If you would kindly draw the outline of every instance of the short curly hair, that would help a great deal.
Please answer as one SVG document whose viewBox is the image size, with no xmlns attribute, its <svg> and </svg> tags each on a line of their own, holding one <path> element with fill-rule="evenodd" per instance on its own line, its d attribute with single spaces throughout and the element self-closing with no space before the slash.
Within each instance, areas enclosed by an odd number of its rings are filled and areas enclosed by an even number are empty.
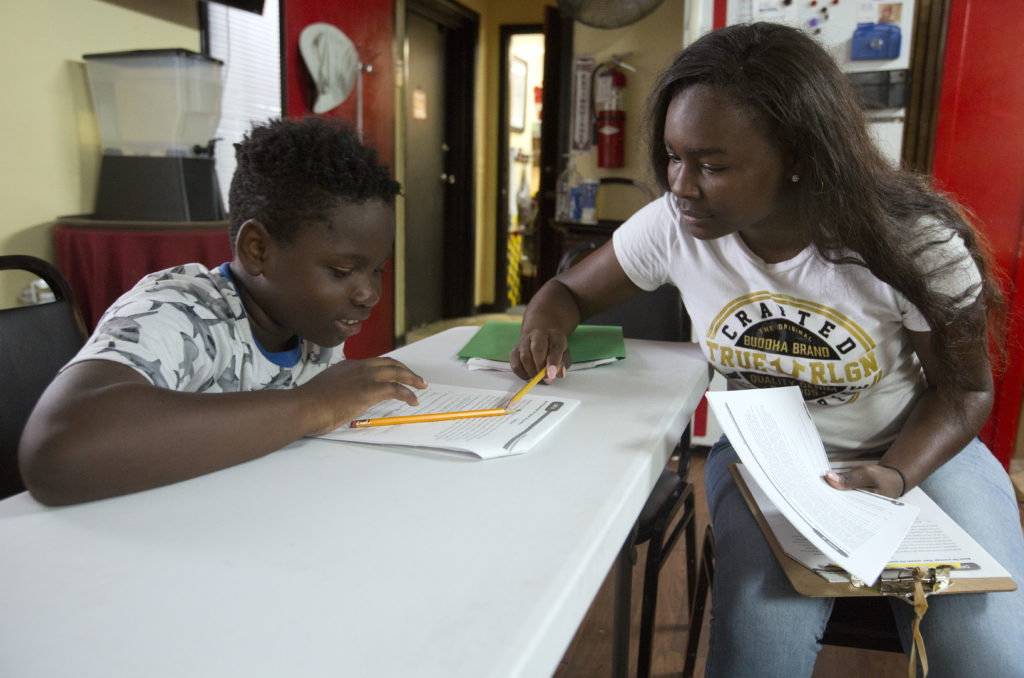
<svg viewBox="0 0 1024 678">
<path fill-rule="evenodd" d="M 374 200 L 393 206 L 402 186 L 390 176 L 388 167 L 381 162 L 375 149 L 362 143 L 358 134 L 349 123 L 340 120 L 310 116 L 299 119 L 274 119 L 255 125 L 235 147 L 237 163 L 229 191 L 229 223 L 232 246 L 243 223 L 250 219 L 258 219 L 276 240 L 288 243 L 308 224 L 324 220 L 329 212 L 341 201 L 359 204 Z"/>
</svg>

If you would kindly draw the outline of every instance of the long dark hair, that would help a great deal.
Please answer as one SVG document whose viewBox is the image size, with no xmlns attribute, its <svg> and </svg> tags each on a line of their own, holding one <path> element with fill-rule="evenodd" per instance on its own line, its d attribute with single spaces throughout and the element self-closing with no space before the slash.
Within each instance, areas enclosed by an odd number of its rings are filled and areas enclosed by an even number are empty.
<svg viewBox="0 0 1024 678">
<path fill-rule="evenodd" d="M 799 215 L 806 237 L 826 259 L 836 263 L 854 263 L 866 266 L 875 276 L 898 291 L 919 309 L 931 327 L 932 346 L 952 386 L 964 387 L 966 378 L 958 363 L 965 350 L 985 340 L 990 326 L 1000 348 L 1005 305 L 985 242 L 971 226 L 967 210 L 933 189 L 928 178 L 895 167 L 882 155 L 868 133 L 859 98 L 832 58 L 815 40 L 800 30 L 772 22 L 732 26 L 707 34 L 679 53 L 658 79 L 648 100 L 646 123 L 649 159 L 660 188 L 668 190 L 667 165 L 664 137 L 668 104 L 681 92 L 694 85 L 704 85 L 744 105 L 760 117 L 770 138 L 793 159 L 801 178 L 795 186 Z M 922 253 L 947 238 L 920 237 L 921 217 L 930 217 L 948 227 L 962 239 L 981 274 L 982 282 L 955 298 L 934 291 L 927 278 L 945 273 L 944 267 L 931 272 L 922 270 Z M 975 306 L 968 303 L 980 294 L 988 322 L 970 321 Z"/>
</svg>

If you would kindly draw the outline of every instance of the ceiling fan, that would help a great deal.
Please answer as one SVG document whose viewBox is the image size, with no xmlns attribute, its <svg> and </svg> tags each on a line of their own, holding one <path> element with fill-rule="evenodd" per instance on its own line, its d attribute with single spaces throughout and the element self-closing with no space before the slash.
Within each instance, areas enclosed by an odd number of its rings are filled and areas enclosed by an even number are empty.
<svg viewBox="0 0 1024 678">
<path fill-rule="evenodd" d="M 610 29 L 623 27 L 640 20 L 649 14 L 662 4 L 663 0 L 558 0 L 557 4 L 562 16 L 573 19 L 588 26 L 604 29 Z"/>
</svg>

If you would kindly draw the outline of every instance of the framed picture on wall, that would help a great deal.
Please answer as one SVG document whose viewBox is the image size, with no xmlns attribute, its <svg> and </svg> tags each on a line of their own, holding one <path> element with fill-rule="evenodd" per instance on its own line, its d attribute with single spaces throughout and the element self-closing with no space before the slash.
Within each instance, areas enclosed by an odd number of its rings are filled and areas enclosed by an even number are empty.
<svg viewBox="0 0 1024 678">
<path fill-rule="evenodd" d="M 510 60 L 508 84 L 509 88 L 509 126 L 512 131 L 521 132 L 525 130 L 526 116 L 528 63 L 524 60 L 513 55 Z"/>
</svg>

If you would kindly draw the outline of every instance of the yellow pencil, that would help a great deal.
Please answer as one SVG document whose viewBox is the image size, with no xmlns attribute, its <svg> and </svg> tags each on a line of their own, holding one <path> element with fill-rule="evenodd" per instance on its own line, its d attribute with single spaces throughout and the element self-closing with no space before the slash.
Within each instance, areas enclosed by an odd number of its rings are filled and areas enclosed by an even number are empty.
<svg viewBox="0 0 1024 678">
<path fill-rule="evenodd" d="M 506 409 L 510 407 L 515 403 L 539 382 L 546 374 L 546 367 L 545 367 L 519 390 L 509 401 L 506 405 Z"/>
<path fill-rule="evenodd" d="M 491 409 L 411 415 L 354 420 L 350 424 L 350 428 L 362 428 L 400 424 L 442 421 L 468 418 L 498 416 L 507 414 L 508 410 L 504 408 Z"/>
</svg>

